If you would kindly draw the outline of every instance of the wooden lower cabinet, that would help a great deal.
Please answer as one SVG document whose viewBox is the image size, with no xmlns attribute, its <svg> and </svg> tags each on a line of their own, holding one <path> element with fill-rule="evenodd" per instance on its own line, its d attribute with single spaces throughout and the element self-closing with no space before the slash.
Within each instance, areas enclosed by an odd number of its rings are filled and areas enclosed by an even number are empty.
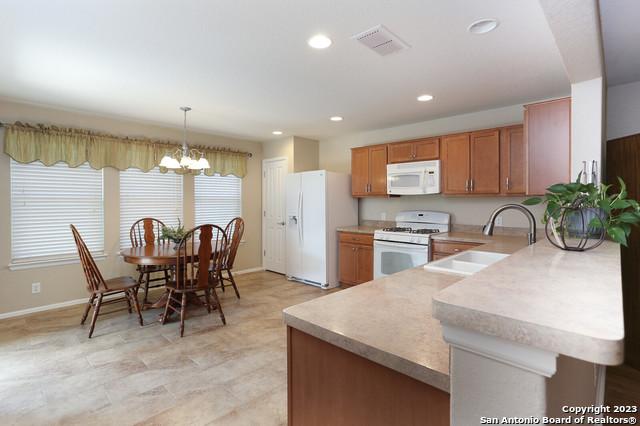
<svg viewBox="0 0 640 426">
<path fill-rule="evenodd" d="M 444 241 L 432 240 L 431 243 L 432 244 L 431 257 L 430 261 L 434 261 L 468 250 L 472 249 L 481 245 L 482 244 L 476 243 L 457 241 Z"/>
<path fill-rule="evenodd" d="M 339 234 L 339 280 L 341 284 L 354 285 L 370 281 L 373 279 L 373 235 L 341 232 Z"/>
<path fill-rule="evenodd" d="M 448 393 L 326 342 L 289 326 L 287 332 L 288 400 L 288 422 L 289 426 L 362 425 L 413 425 L 448 426 L 450 421 L 449 406 L 450 398 Z"/>
</svg>

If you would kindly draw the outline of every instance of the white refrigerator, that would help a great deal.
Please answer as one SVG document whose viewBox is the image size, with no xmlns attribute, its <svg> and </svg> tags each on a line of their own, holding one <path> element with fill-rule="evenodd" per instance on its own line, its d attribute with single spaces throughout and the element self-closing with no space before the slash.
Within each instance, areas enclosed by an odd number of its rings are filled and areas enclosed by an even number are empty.
<svg viewBox="0 0 640 426">
<path fill-rule="evenodd" d="M 295 280 L 308 284 L 315 285 L 325 289 L 338 286 L 338 240 L 336 227 L 358 225 L 358 201 L 351 196 L 351 182 L 350 175 L 320 170 L 290 174 L 286 178 L 286 274 L 288 279 Z"/>
</svg>

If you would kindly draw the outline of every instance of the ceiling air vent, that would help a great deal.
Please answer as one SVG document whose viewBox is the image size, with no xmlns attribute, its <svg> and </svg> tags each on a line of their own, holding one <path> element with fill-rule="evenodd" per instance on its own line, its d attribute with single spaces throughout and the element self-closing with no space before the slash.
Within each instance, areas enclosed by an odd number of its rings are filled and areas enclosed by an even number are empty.
<svg viewBox="0 0 640 426">
<path fill-rule="evenodd" d="M 408 49 L 410 46 L 383 25 L 379 25 L 369 29 L 351 37 L 382 56 L 383 56 L 403 50 Z"/>
</svg>

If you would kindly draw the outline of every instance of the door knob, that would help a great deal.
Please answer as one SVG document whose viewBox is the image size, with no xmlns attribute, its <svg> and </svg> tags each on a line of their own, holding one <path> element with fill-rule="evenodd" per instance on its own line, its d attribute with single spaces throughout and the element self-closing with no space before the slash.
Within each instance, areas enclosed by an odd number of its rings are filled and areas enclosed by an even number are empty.
<svg viewBox="0 0 640 426">
<path fill-rule="evenodd" d="M 283 226 L 287 223 L 283 221 L 281 222 L 277 222 L 278 226 L 279 225 Z"/>
</svg>

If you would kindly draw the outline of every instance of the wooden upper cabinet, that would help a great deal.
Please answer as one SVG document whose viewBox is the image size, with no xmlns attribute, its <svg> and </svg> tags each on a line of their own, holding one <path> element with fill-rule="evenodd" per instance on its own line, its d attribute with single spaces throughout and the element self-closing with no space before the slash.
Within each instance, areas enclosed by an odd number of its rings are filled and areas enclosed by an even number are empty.
<svg viewBox="0 0 640 426">
<path fill-rule="evenodd" d="M 369 180 L 370 184 L 369 189 L 369 195 L 387 195 L 387 145 L 382 145 L 380 146 L 374 146 L 370 148 L 369 155 L 369 167 L 370 173 Z"/>
<path fill-rule="evenodd" d="M 387 177 L 386 167 L 387 163 L 387 145 L 370 146 L 357 148 L 353 148 L 351 154 L 352 194 L 355 197 L 387 195 L 387 185 L 386 181 Z"/>
<path fill-rule="evenodd" d="M 545 193 L 546 188 L 555 183 L 565 183 L 571 180 L 570 168 L 571 156 L 571 98 L 563 98 L 555 100 L 527 105 L 525 107 L 525 136 L 527 151 L 527 170 L 526 193 L 530 195 L 540 195 Z"/>
<path fill-rule="evenodd" d="M 388 145 L 388 163 L 400 163 L 416 161 L 422 161 L 438 159 L 440 152 L 440 142 L 439 138 L 425 138 L 402 142 L 392 143 Z"/>
<path fill-rule="evenodd" d="M 398 163 L 414 161 L 413 158 L 413 142 L 401 142 L 399 143 L 393 143 L 388 145 L 388 149 L 389 163 Z"/>
<path fill-rule="evenodd" d="M 442 171 L 443 193 L 448 194 L 463 194 L 468 193 L 470 176 L 470 156 L 471 152 L 470 143 L 470 133 L 464 133 L 455 135 L 443 136 L 441 140 L 442 146 L 442 162 L 441 167 Z"/>
<path fill-rule="evenodd" d="M 356 148 L 352 149 L 351 156 L 352 191 L 352 196 L 365 196 L 368 194 L 369 182 L 369 147 L 363 147 L 361 148 Z"/>
<path fill-rule="evenodd" d="M 500 137 L 501 177 L 501 190 L 502 194 L 517 195 L 525 194 L 526 186 L 526 149 L 524 141 L 524 129 L 522 125 L 518 125 L 501 129 Z"/>
<path fill-rule="evenodd" d="M 476 194 L 500 194 L 500 133 L 499 129 L 494 129 L 485 131 L 473 132 L 470 136 L 470 173 L 469 192 Z"/>
</svg>

